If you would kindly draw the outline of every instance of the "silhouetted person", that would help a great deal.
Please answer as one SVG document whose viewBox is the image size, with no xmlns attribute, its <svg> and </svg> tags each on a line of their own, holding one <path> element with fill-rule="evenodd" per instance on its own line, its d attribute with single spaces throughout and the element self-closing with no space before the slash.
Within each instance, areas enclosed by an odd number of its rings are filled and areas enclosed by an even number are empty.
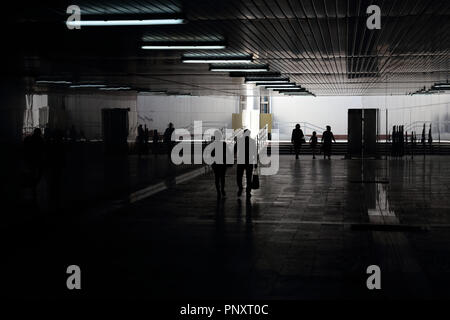
<svg viewBox="0 0 450 320">
<path fill-rule="evenodd" d="M 245 128 L 243 137 L 238 138 L 235 147 L 237 151 L 237 181 L 238 191 L 237 195 L 239 198 L 242 194 L 243 189 L 243 185 L 242 181 L 244 172 L 245 170 L 246 178 L 246 193 L 247 197 L 251 197 L 252 179 L 254 164 L 256 164 L 257 155 L 256 154 L 256 141 L 250 137 L 250 130 L 246 129 Z"/>
<path fill-rule="evenodd" d="M 336 141 L 332 132 L 331 133 L 331 128 L 330 126 L 326 126 L 326 131 L 323 132 L 321 142 L 322 140 L 322 146 L 324 154 L 324 160 L 327 156 L 329 160 L 330 158 L 331 160 L 332 142 L 333 140 L 335 144 L 336 142 Z"/>
<path fill-rule="evenodd" d="M 291 142 L 294 146 L 295 154 L 296 158 L 298 160 L 301 147 L 301 145 L 304 141 L 304 136 L 303 132 L 300 128 L 300 124 L 296 124 L 295 129 L 293 129 L 291 137 Z"/>
<path fill-rule="evenodd" d="M 163 141 L 167 148 L 168 152 L 169 156 L 170 155 L 173 147 L 172 134 L 173 133 L 175 129 L 174 128 L 173 123 L 169 123 L 168 129 L 167 127 L 164 133 L 163 140 Z"/>
<path fill-rule="evenodd" d="M 424 147 L 425 147 L 426 141 L 425 127 L 425 123 L 423 126 L 422 135 L 422 137 L 421 142 Z"/>
<path fill-rule="evenodd" d="M 65 158 L 64 131 L 56 128 L 52 132 L 52 136 L 49 142 L 46 146 L 47 150 L 47 164 L 48 164 L 46 177 L 48 194 L 49 208 L 55 215 L 59 211 L 62 199 L 61 189 L 62 183 L 63 169 L 65 165 Z"/>
<path fill-rule="evenodd" d="M 312 136 L 311 136 L 309 141 L 311 148 L 313 156 L 313 159 L 316 159 L 315 154 L 318 141 L 317 134 L 316 136 L 316 131 L 313 131 Z"/>
<path fill-rule="evenodd" d="M 144 128 L 144 153 L 147 154 L 148 152 L 149 133 L 149 131 L 145 123 Z"/>
<path fill-rule="evenodd" d="M 227 145 L 225 141 L 219 141 L 220 145 L 222 148 L 222 159 L 216 161 L 212 164 L 212 168 L 214 173 L 215 179 L 215 183 L 217 194 L 217 198 L 219 199 L 226 196 L 225 187 L 225 178 L 227 167 L 227 154 L 229 159 L 232 159 L 232 153 L 231 155 Z M 214 149 L 211 156 L 215 157 L 215 151 Z"/>
<path fill-rule="evenodd" d="M 431 155 L 432 153 L 432 145 L 433 141 L 432 134 L 432 126 L 430 123 L 430 126 L 428 134 L 428 141 L 430 152 Z"/>
<path fill-rule="evenodd" d="M 393 126 L 392 133 L 392 141 L 391 154 L 392 156 L 396 156 L 397 154 L 397 148 L 398 150 L 397 143 L 397 131 L 396 126 Z"/>
<path fill-rule="evenodd" d="M 33 134 L 29 136 L 24 139 L 24 151 L 25 161 L 27 164 L 30 171 L 30 181 L 33 188 L 33 192 L 35 192 L 35 189 L 40 180 L 42 176 L 43 171 L 45 150 L 44 139 L 43 140 L 41 129 L 37 128 L 33 130 Z"/>
<path fill-rule="evenodd" d="M 413 159 L 415 151 L 415 150 L 417 142 L 416 132 L 415 134 L 414 130 L 411 134 L 411 153 Z"/>
<path fill-rule="evenodd" d="M 138 155 L 141 156 L 143 152 L 144 142 L 144 130 L 142 126 L 143 125 L 139 125 L 137 129 L 137 139 L 136 137 Z"/>
<path fill-rule="evenodd" d="M 403 157 L 404 153 L 404 127 L 402 124 L 400 127 L 399 125 L 398 136 L 399 154 L 400 157 Z"/>
<path fill-rule="evenodd" d="M 51 141 L 50 140 L 52 137 L 52 130 L 49 124 L 47 123 L 45 128 L 44 131 L 44 138 L 45 142 Z"/>
<path fill-rule="evenodd" d="M 69 131 L 69 139 L 72 141 L 70 142 L 75 142 L 77 139 L 77 133 L 74 125 L 72 125 Z"/>
<path fill-rule="evenodd" d="M 84 131 L 82 130 L 80 130 L 80 139 L 86 141 L 84 142 L 88 142 L 88 140 L 86 136 L 85 135 Z"/>
<path fill-rule="evenodd" d="M 155 129 L 153 132 L 153 143 L 152 148 L 153 154 L 157 154 L 158 150 L 159 140 L 159 134 L 157 130 Z"/>
<path fill-rule="evenodd" d="M 407 154 L 409 149 L 408 138 L 408 132 L 406 131 L 404 135 L 404 150 L 405 154 Z"/>
</svg>

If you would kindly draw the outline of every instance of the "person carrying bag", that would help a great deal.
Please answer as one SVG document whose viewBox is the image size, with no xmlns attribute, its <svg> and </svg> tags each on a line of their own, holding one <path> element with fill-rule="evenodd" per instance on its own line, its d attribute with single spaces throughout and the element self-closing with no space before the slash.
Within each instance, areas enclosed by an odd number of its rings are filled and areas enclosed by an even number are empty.
<svg viewBox="0 0 450 320">
<path fill-rule="evenodd" d="M 260 172 L 258 165 L 255 165 L 253 172 L 252 183 L 252 189 L 256 190 L 260 188 L 260 182 L 259 178 Z"/>
</svg>

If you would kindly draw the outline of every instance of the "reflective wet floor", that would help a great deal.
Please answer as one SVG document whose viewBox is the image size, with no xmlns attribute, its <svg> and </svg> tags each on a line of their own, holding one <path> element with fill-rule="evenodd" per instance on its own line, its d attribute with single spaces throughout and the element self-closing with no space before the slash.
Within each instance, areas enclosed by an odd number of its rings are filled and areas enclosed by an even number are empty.
<svg viewBox="0 0 450 320">
<path fill-rule="evenodd" d="M 87 219 L 52 217 L 11 228 L 3 235 L 10 244 L 5 252 L 6 260 L 2 267 L 6 280 L 2 287 L 2 295 L 34 297 L 78 297 L 97 298 L 101 297 L 179 299 L 247 298 L 270 299 L 358 299 L 437 298 L 450 297 L 450 158 L 443 156 L 418 157 L 414 159 L 344 160 L 337 156 L 330 161 L 303 156 L 297 161 L 291 156 L 280 156 L 280 168 L 277 175 L 261 177 L 261 189 L 253 191 L 251 199 L 236 197 L 235 168 L 228 169 L 226 179 L 227 198 L 217 200 L 212 173 L 203 175 L 107 214 Z M 66 290 L 66 267 L 72 264 L 80 265 L 82 272 L 82 290 L 75 292 Z M 367 268 L 375 264 L 381 269 L 381 290 L 367 290 Z"/>
</svg>

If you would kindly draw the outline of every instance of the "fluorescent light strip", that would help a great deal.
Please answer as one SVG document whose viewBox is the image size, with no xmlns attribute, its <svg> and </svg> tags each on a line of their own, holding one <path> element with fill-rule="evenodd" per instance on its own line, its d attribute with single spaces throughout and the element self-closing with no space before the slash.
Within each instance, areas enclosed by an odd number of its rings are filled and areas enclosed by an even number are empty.
<svg viewBox="0 0 450 320">
<path fill-rule="evenodd" d="M 58 80 L 37 80 L 36 83 L 39 84 L 70 84 L 73 82 L 68 81 Z"/>
<path fill-rule="evenodd" d="M 129 90 L 132 88 L 128 87 L 103 87 L 99 88 L 99 90 L 110 91 L 125 90 Z"/>
<path fill-rule="evenodd" d="M 222 45 L 143 45 L 141 48 L 145 50 L 197 50 L 208 50 L 223 49 L 227 47 L 223 45 Z"/>
<path fill-rule="evenodd" d="M 283 90 L 287 92 L 287 91 L 292 90 L 303 90 L 303 88 L 297 87 L 288 88 L 284 87 L 272 87 L 268 89 L 275 90 Z"/>
<path fill-rule="evenodd" d="M 82 26 L 135 26 L 158 25 L 176 25 L 185 23 L 185 19 L 148 19 L 146 20 L 96 20 L 70 21 L 66 22 L 67 26 L 71 26 L 75 27 Z"/>
<path fill-rule="evenodd" d="M 285 84 L 281 83 L 279 84 L 256 84 L 262 86 L 263 86 L 268 89 L 272 89 L 276 87 L 284 87 L 288 88 L 292 87 L 296 87 L 298 85 L 294 84 L 287 83 Z"/>
<path fill-rule="evenodd" d="M 269 70 L 267 68 L 253 69 L 241 69 L 223 68 L 211 68 L 210 71 L 221 72 L 265 72 Z"/>
<path fill-rule="evenodd" d="M 95 88 L 106 87 L 106 85 L 100 84 L 80 84 L 78 85 L 71 85 L 70 88 Z"/>
<path fill-rule="evenodd" d="M 167 92 L 168 91 L 164 91 L 160 90 L 162 91 L 139 91 L 140 94 L 166 94 Z"/>
<path fill-rule="evenodd" d="M 281 83 L 289 83 L 289 80 L 257 80 L 258 81 L 254 80 L 256 81 L 246 81 L 246 83 L 250 84 L 263 85 L 269 83 L 274 83 L 272 84 Z"/>
<path fill-rule="evenodd" d="M 184 63 L 251 63 L 252 61 L 251 59 L 247 60 L 229 60 L 223 59 L 225 60 L 211 59 L 196 60 L 194 59 L 188 59 L 181 61 Z"/>
</svg>

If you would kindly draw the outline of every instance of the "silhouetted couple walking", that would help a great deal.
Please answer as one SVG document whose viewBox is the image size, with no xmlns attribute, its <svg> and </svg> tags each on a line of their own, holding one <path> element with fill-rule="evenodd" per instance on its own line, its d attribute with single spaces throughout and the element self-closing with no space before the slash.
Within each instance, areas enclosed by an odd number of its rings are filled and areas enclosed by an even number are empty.
<svg viewBox="0 0 450 320">
<path fill-rule="evenodd" d="M 245 129 L 243 136 L 237 139 L 234 148 L 234 157 L 231 153 L 225 141 L 219 141 L 223 151 L 222 154 L 223 159 L 217 159 L 212 165 L 215 177 L 215 184 L 218 198 L 224 197 L 226 196 L 225 187 L 225 178 L 227 167 L 232 164 L 227 164 L 226 158 L 231 159 L 236 158 L 237 167 L 236 168 L 236 181 L 238 189 L 237 196 L 241 196 L 244 188 L 243 183 L 243 177 L 245 172 L 246 180 L 246 194 L 247 198 L 251 198 L 251 192 L 253 185 L 253 172 L 257 162 L 257 154 L 256 141 L 250 137 L 250 130 Z M 215 157 L 215 151 L 213 151 L 211 156 Z"/>
</svg>

